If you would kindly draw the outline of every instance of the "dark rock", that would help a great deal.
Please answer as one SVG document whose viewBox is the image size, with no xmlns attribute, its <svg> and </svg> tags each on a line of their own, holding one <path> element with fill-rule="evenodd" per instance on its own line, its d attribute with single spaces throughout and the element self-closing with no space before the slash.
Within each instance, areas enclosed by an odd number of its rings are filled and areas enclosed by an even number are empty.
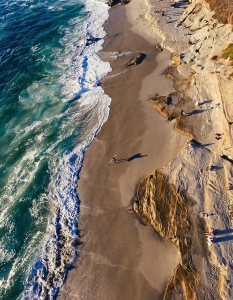
<svg viewBox="0 0 233 300">
<path fill-rule="evenodd" d="M 114 5 L 119 3 L 119 0 L 108 0 L 107 3 L 108 5 L 112 7 Z"/>
<path fill-rule="evenodd" d="M 160 51 L 159 52 L 163 51 L 163 49 L 161 45 L 160 44 L 156 44 L 155 46 L 156 50 Z"/>
<path fill-rule="evenodd" d="M 108 5 L 112 7 L 113 6 L 119 3 L 123 4 L 124 5 L 129 3 L 131 1 L 127 0 L 108 0 L 107 3 Z"/>
<path fill-rule="evenodd" d="M 166 104 L 169 105 L 173 104 L 172 103 L 172 97 L 170 96 L 168 96 L 166 100 Z"/>
<path fill-rule="evenodd" d="M 133 58 L 124 65 L 126 66 L 137 65 L 141 63 L 143 63 L 141 62 L 145 59 L 146 55 L 145 53 L 138 53 L 136 57 Z"/>
</svg>

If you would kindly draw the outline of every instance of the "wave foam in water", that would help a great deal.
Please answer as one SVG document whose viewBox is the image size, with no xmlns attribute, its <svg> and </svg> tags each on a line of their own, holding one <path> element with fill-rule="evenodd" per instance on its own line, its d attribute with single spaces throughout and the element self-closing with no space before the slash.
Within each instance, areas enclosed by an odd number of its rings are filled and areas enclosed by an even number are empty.
<svg viewBox="0 0 233 300">
<path fill-rule="evenodd" d="M 105 33 L 103 29 L 103 24 L 108 17 L 108 6 L 102 1 L 88 1 L 85 3 L 86 9 L 89 13 L 89 17 L 85 24 L 85 36 L 79 39 L 76 44 L 66 45 L 69 42 L 68 34 L 75 34 L 69 30 L 61 42 L 66 46 L 67 52 L 66 60 L 61 63 L 72 65 L 72 69 L 63 76 L 61 81 L 62 85 L 61 91 L 65 98 L 71 100 L 76 100 L 79 109 L 86 118 L 85 122 L 89 123 L 87 128 L 83 129 L 85 138 L 74 149 L 68 150 L 64 153 L 58 165 L 50 165 L 51 171 L 54 175 L 55 179 L 50 185 L 50 190 L 49 199 L 54 210 L 55 216 L 48 226 L 47 231 L 47 238 L 43 252 L 37 260 L 29 277 L 26 283 L 27 288 L 20 298 L 27 299 L 53 299 L 57 294 L 58 290 L 62 285 L 68 269 L 72 264 L 76 256 L 75 248 L 78 242 L 78 228 L 79 202 L 76 192 L 78 174 L 82 165 L 85 152 L 100 129 L 108 117 L 109 111 L 110 99 L 98 85 L 98 81 L 111 70 L 109 64 L 102 62 L 96 53 L 101 50 Z M 66 112 L 68 116 L 74 118 L 79 112 L 74 108 Z M 35 210 L 31 214 L 36 213 Z"/>
</svg>

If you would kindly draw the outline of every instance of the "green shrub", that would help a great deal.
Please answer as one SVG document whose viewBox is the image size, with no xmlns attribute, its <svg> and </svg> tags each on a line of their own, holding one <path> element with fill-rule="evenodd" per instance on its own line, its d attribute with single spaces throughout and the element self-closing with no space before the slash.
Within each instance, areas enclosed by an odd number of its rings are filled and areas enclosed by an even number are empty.
<svg viewBox="0 0 233 300">
<path fill-rule="evenodd" d="M 222 57 L 225 59 L 230 58 L 228 59 L 233 60 L 233 43 L 232 43 L 230 44 L 229 44 L 227 48 L 223 51 L 223 53 Z"/>
<path fill-rule="evenodd" d="M 233 1 L 231 0 L 204 0 L 208 3 L 211 10 L 215 12 L 214 13 L 213 17 L 220 23 L 226 24 L 228 23 L 232 23 L 233 5 Z"/>
</svg>

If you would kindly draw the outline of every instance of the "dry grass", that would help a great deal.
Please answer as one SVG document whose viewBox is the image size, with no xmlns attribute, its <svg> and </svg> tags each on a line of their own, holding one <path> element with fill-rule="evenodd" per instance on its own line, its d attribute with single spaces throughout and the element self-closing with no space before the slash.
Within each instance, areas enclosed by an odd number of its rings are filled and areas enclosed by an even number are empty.
<svg viewBox="0 0 233 300">
<path fill-rule="evenodd" d="M 231 0 L 205 0 L 209 5 L 211 10 L 215 12 L 214 17 L 219 23 L 227 24 L 228 23 L 233 24 L 233 1 Z"/>
</svg>

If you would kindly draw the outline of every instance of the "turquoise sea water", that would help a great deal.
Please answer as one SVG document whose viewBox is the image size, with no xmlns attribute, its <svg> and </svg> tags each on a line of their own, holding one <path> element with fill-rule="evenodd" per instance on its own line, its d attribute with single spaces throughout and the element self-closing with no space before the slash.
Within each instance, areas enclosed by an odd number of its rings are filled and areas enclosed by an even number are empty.
<svg viewBox="0 0 233 300">
<path fill-rule="evenodd" d="M 67 1 L 57 0 L 23 0 L 11 1 L 1 0 L 0 5 L 0 124 L 0 175 L 0 299 L 54 299 L 64 280 L 67 270 L 75 258 L 75 247 L 78 241 L 78 229 L 79 201 L 76 192 L 78 174 L 82 165 L 84 152 L 108 116 L 110 100 L 98 84 L 99 79 L 110 71 L 109 65 L 102 62 L 96 54 L 103 42 L 104 32 L 102 26 L 108 15 L 108 9 L 104 1 L 86 0 L 71 0 Z M 95 42 L 92 37 L 99 38 Z"/>
</svg>

